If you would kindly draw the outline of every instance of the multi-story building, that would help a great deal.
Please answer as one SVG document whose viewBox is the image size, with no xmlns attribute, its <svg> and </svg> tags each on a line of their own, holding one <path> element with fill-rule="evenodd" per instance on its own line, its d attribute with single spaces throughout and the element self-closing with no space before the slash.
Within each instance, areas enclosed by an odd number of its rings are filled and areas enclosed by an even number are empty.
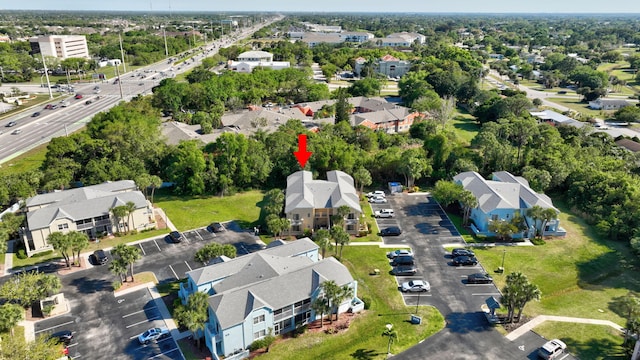
<svg viewBox="0 0 640 360">
<path fill-rule="evenodd" d="M 229 61 L 227 67 L 233 71 L 245 73 L 251 73 L 255 67 L 261 67 L 270 68 L 276 70 L 284 69 L 290 67 L 290 63 L 285 61 L 273 61 L 273 55 L 270 53 L 262 51 L 248 51 L 238 55 L 237 61 Z"/>
<path fill-rule="evenodd" d="M 52 249 L 51 245 L 47 241 L 48 236 L 54 232 L 64 232 L 77 231 L 85 233 L 91 238 L 95 238 L 103 234 L 121 231 L 150 229 L 156 226 L 151 204 L 137 188 L 136 184 L 130 179 L 38 195 L 26 200 L 27 226 L 21 235 L 28 255 Z M 118 206 L 127 206 L 133 204 L 129 215 L 123 218 L 117 219 L 110 210 Z"/>
<path fill-rule="evenodd" d="M 29 39 L 33 55 L 35 54 L 41 53 L 46 56 L 53 56 L 61 59 L 74 58 L 90 58 L 90 57 L 85 36 L 75 35 L 50 35 L 46 36 L 34 37 Z"/>
</svg>

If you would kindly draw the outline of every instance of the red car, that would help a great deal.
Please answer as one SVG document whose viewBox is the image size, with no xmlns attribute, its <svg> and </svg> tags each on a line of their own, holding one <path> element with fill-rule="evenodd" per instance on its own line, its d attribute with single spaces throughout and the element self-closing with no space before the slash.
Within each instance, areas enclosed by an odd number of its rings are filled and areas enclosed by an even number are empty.
<svg viewBox="0 0 640 360">
<path fill-rule="evenodd" d="M 82 99 L 83 97 L 83 95 L 81 94 L 76 94 L 75 97 L 75 99 Z"/>
</svg>

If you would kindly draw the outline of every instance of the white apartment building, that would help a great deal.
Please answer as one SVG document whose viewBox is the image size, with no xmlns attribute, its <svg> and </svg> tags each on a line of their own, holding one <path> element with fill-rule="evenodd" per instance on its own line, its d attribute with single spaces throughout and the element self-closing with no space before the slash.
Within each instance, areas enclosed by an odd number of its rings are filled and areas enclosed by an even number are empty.
<svg viewBox="0 0 640 360">
<path fill-rule="evenodd" d="M 62 59 L 73 58 L 90 58 L 87 45 L 86 37 L 81 35 L 50 35 L 46 36 L 34 37 L 29 39 L 33 54 L 34 53 L 41 53 L 46 56 L 51 56 Z"/>
</svg>

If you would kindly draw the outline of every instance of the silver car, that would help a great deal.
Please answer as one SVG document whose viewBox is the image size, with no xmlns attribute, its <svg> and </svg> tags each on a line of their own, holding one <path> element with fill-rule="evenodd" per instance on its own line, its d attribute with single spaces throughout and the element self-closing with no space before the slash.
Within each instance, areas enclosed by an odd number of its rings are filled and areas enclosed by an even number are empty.
<svg viewBox="0 0 640 360">
<path fill-rule="evenodd" d="M 402 283 L 401 288 L 402 292 L 425 292 L 430 291 L 430 285 L 427 281 L 423 280 L 413 280 L 406 282 Z"/>
</svg>

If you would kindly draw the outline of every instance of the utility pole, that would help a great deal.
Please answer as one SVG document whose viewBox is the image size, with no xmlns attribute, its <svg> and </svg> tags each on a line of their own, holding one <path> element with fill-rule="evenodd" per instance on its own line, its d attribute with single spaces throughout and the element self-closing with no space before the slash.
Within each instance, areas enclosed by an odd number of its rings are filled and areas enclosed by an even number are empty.
<svg viewBox="0 0 640 360">
<path fill-rule="evenodd" d="M 122 87 L 122 82 L 120 78 L 119 69 L 118 65 L 116 65 L 116 72 L 119 88 L 121 99 L 124 99 Z"/>
<path fill-rule="evenodd" d="M 124 73 L 126 73 L 126 66 L 125 61 L 123 48 L 122 41 L 121 33 L 119 33 L 119 41 L 121 53 L 121 56 L 122 60 L 123 68 Z"/>
<path fill-rule="evenodd" d="M 41 52 L 40 51 L 43 64 L 45 74 L 46 78 L 48 91 L 49 93 L 50 99 L 53 99 L 53 96 L 50 84 L 49 76 L 48 75 L 48 71 L 43 53 Z M 4 75 L 3 76 L 4 78 Z"/>
<path fill-rule="evenodd" d="M 163 33 L 165 49 L 165 56 L 168 57 L 168 49 L 166 35 L 166 28 L 163 24 Z"/>
</svg>

